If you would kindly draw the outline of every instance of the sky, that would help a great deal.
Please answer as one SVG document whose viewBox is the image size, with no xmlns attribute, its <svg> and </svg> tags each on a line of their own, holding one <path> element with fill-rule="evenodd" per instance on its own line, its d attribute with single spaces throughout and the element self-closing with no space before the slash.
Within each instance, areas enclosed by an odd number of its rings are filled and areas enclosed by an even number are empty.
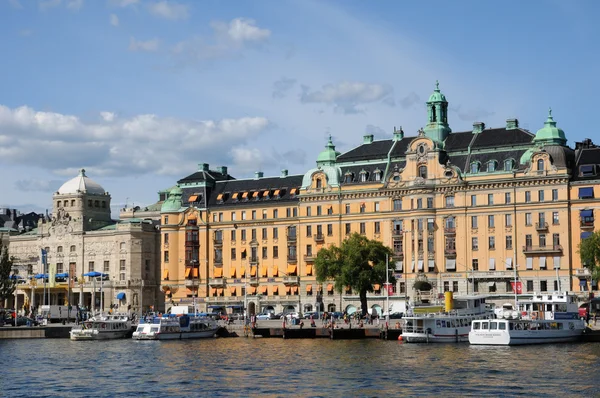
<svg viewBox="0 0 600 398">
<path fill-rule="evenodd" d="M 52 208 L 52 193 L 84 167 L 87 175 L 111 193 L 114 219 L 123 206 L 145 206 L 158 200 L 158 191 L 174 186 L 177 180 L 196 172 L 199 163 L 209 163 L 212 170 L 224 165 L 235 178 L 252 178 L 257 170 L 268 176 L 278 176 L 283 168 L 300 175 L 313 167 L 330 134 L 337 149 L 343 152 L 362 144 L 364 134 L 374 134 L 376 140 L 391 138 L 394 127 L 402 127 L 406 136 L 414 136 L 426 122 L 425 103 L 438 81 L 449 103 L 449 123 L 453 131 L 468 131 L 477 120 L 489 127 L 504 127 L 506 119 L 519 118 L 520 126 L 534 132 L 542 127 L 549 109 L 571 145 L 586 138 L 595 139 L 596 116 L 600 113 L 595 93 L 599 91 L 598 77 L 600 26 L 594 19 L 600 12 L 600 1 L 478 1 L 390 1 L 232 0 L 227 1 L 105 0 L 0 0 L 0 207 L 41 212 Z"/>
</svg>

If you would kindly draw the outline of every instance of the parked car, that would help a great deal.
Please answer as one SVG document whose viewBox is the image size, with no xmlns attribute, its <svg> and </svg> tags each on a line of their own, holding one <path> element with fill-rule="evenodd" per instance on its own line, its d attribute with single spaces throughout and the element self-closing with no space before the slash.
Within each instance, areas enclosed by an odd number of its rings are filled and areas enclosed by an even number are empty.
<svg viewBox="0 0 600 398">
<path fill-rule="evenodd" d="M 259 320 L 269 320 L 273 319 L 273 313 L 269 312 L 264 312 L 266 313 L 260 313 L 256 315 L 256 319 Z"/>
<path fill-rule="evenodd" d="M 281 313 L 273 314 L 273 318 L 271 319 L 282 319 L 283 315 L 284 317 L 283 312 L 279 312 Z"/>
<path fill-rule="evenodd" d="M 341 312 L 332 312 L 328 314 L 333 319 L 339 319 L 343 318 L 343 313 Z"/>
<path fill-rule="evenodd" d="M 34 319 L 26 317 L 21 316 L 17 316 L 17 326 L 38 326 L 39 322 Z M 8 320 L 8 318 L 5 323 L 5 326 L 14 326 L 15 324 L 15 320 L 13 319 Z"/>
<path fill-rule="evenodd" d="M 309 312 L 305 312 L 303 318 L 306 319 L 310 319 L 311 317 L 316 320 L 317 319 L 319 318 L 319 313 L 316 311 L 307 311 Z"/>
<path fill-rule="evenodd" d="M 300 317 L 300 315 L 296 312 L 288 312 L 290 313 L 286 313 L 285 316 L 286 320 L 291 321 L 293 319 L 299 319 Z"/>
<path fill-rule="evenodd" d="M 390 319 L 402 319 L 403 315 L 403 313 L 399 312 L 393 312 L 395 313 L 391 313 L 389 316 Z"/>
</svg>

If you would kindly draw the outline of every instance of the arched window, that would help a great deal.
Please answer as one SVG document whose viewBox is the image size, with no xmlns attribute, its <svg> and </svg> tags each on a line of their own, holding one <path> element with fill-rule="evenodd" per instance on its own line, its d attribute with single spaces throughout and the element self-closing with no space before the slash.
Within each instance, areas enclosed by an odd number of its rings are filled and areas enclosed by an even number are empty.
<svg viewBox="0 0 600 398">
<path fill-rule="evenodd" d="M 497 163 L 495 160 L 492 160 L 487 163 L 487 172 L 492 172 L 496 171 L 496 167 Z"/>
<path fill-rule="evenodd" d="M 57 248 L 57 252 L 60 253 L 64 252 L 63 251 L 63 247 L 62 246 L 58 246 Z"/>
<path fill-rule="evenodd" d="M 321 178 L 317 178 L 316 181 L 316 188 L 322 188 L 322 182 Z"/>
<path fill-rule="evenodd" d="M 71 245 L 70 248 L 70 252 L 74 252 L 76 251 L 76 247 L 75 245 Z"/>
<path fill-rule="evenodd" d="M 473 162 L 472 164 L 471 162 L 470 172 L 473 174 L 475 174 L 479 172 L 479 163 L 477 162 Z"/>
<path fill-rule="evenodd" d="M 544 169 L 544 160 L 542 159 L 538 159 L 537 162 L 537 170 L 539 171 L 543 171 Z"/>
<path fill-rule="evenodd" d="M 514 163 L 512 159 L 506 159 L 504 162 L 504 171 L 512 171 L 514 166 Z"/>
<path fill-rule="evenodd" d="M 365 170 L 361 170 L 361 172 L 359 174 L 360 182 L 366 182 L 368 179 L 368 174 Z"/>
<path fill-rule="evenodd" d="M 419 177 L 424 178 L 422 179 L 427 179 L 427 166 L 421 165 L 423 166 L 419 166 L 419 174 L 418 172 Z"/>
</svg>

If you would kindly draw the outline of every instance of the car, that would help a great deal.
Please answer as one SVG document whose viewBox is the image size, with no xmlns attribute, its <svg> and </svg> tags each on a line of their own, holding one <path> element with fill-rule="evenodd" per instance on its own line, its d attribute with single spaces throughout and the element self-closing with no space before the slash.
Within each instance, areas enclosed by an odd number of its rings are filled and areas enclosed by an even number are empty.
<svg viewBox="0 0 600 398">
<path fill-rule="evenodd" d="M 343 313 L 341 312 L 332 312 L 328 315 L 333 319 L 339 319 L 343 318 Z"/>
<path fill-rule="evenodd" d="M 273 318 L 271 319 L 282 319 L 284 315 L 283 312 L 279 312 L 281 313 L 273 314 Z"/>
<path fill-rule="evenodd" d="M 26 317 L 22 316 L 18 316 L 17 319 L 17 326 L 38 326 L 39 322 L 31 318 Z M 6 319 L 5 326 L 14 326 L 15 322 L 14 318 L 9 319 Z"/>
<path fill-rule="evenodd" d="M 389 319 L 402 319 L 403 315 L 403 313 L 399 312 L 394 312 L 389 315 Z"/>
<path fill-rule="evenodd" d="M 306 313 L 305 311 L 303 318 L 306 319 L 310 319 L 311 317 L 314 319 L 318 319 L 319 317 L 319 313 L 316 311 L 307 311 Z"/>
<path fill-rule="evenodd" d="M 260 313 L 256 315 L 256 319 L 259 320 L 269 320 L 273 319 L 273 313 L 269 312 L 265 312 L 267 313 Z"/>
<path fill-rule="evenodd" d="M 289 321 L 291 321 L 293 319 L 299 319 L 300 317 L 300 315 L 296 312 L 289 312 L 285 314 L 285 319 Z"/>
</svg>

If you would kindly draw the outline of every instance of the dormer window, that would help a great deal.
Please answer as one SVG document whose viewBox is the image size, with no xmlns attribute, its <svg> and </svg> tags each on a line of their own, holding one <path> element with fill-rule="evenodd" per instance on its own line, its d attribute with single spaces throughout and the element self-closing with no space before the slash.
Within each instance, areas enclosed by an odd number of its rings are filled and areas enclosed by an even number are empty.
<svg viewBox="0 0 600 398">
<path fill-rule="evenodd" d="M 253 193 L 252 198 L 254 201 L 258 201 L 260 198 L 260 193 L 261 192 L 257 191 Z"/>
<path fill-rule="evenodd" d="M 239 201 L 238 197 L 239 199 L 239 193 L 235 192 L 235 194 L 234 192 L 232 196 L 232 200 L 233 202 L 237 202 Z"/>
<path fill-rule="evenodd" d="M 282 192 L 278 189 L 274 191 L 273 195 L 274 199 L 280 199 L 280 192 Z"/>
<path fill-rule="evenodd" d="M 423 165 L 421 166 L 419 166 L 418 173 L 418 175 L 420 178 L 427 179 L 427 166 Z"/>
<path fill-rule="evenodd" d="M 351 172 L 346 172 L 344 178 L 344 182 L 347 183 L 352 183 L 353 179 L 353 173 Z"/>
<path fill-rule="evenodd" d="M 514 167 L 514 163 L 513 159 L 506 159 L 504 162 L 504 171 L 512 171 Z"/>
<path fill-rule="evenodd" d="M 494 160 L 492 160 L 487 163 L 487 172 L 495 172 L 497 167 L 497 162 Z"/>
<path fill-rule="evenodd" d="M 537 170 L 540 171 L 544 171 L 544 160 L 542 159 L 538 159 L 537 162 Z"/>
<path fill-rule="evenodd" d="M 470 173 L 473 174 L 479 173 L 480 168 L 480 164 L 477 162 L 472 162 L 470 168 Z"/>
<path fill-rule="evenodd" d="M 381 170 L 377 169 L 374 172 L 374 181 L 381 181 L 382 174 Z"/>
<path fill-rule="evenodd" d="M 246 202 L 247 201 L 248 201 L 249 192 L 244 192 L 242 195 L 242 201 Z"/>
<path fill-rule="evenodd" d="M 222 194 L 218 194 L 217 199 L 216 199 L 218 204 L 223 204 L 223 194 L 221 193 Z M 196 199 L 197 201 L 197 196 Z"/>
<path fill-rule="evenodd" d="M 321 178 L 317 178 L 315 182 L 316 184 L 315 183 L 316 188 L 322 188 L 322 180 Z"/>
<path fill-rule="evenodd" d="M 583 165 L 579 166 L 579 176 L 582 177 L 592 177 L 596 175 L 595 166 L 596 165 Z"/>
<path fill-rule="evenodd" d="M 264 191 L 262 195 L 263 199 L 263 200 L 267 200 L 270 199 L 270 192 L 271 191 L 267 190 L 265 191 Z"/>
<path fill-rule="evenodd" d="M 364 171 L 366 170 L 361 170 L 361 173 L 360 171 L 359 176 L 360 182 L 367 182 L 368 178 L 368 172 Z"/>
</svg>

